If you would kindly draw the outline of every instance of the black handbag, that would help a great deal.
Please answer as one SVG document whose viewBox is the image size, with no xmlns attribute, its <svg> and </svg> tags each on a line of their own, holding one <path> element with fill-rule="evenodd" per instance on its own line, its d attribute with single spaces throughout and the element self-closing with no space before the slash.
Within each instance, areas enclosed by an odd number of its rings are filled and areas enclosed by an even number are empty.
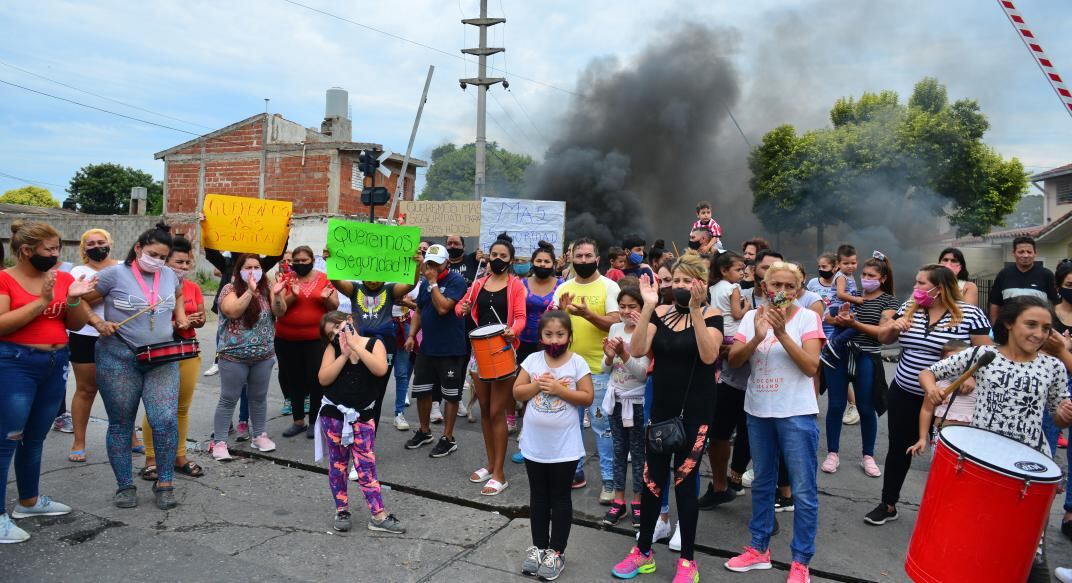
<svg viewBox="0 0 1072 583">
<path fill-rule="evenodd" d="M 695 360 L 690 373 L 686 392 L 679 415 L 667 420 L 656 422 L 649 422 L 646 428 L 646 443 L 648 451 L 658 454 L 669 454 L 682 450 L 686 444 L 686 437 L 683 419 L 684 409 L 691 386 L 696 365 Z"/>
</svg>

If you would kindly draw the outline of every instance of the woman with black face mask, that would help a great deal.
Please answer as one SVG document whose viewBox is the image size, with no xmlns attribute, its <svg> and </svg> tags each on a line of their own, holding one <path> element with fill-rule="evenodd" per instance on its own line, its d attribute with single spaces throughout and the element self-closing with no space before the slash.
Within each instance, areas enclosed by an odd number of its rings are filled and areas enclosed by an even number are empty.
<svg viewBox="0 0 1072 583">
<path fill-rule="evenodd" d="M 98 391 L 96 379 L 95 348 L 100 333 L 92 326 L 88 324 L 81 329 L 70 333 L 69 338 L 71 354 L 70 359 L 76 382 L 76 389 L 71 401 L 71 410 L 74 432 L 74 438 L 68 460 L 72 462 L 86 462 L 86 430 L 91 409 Z M 79 249 L 84 264 L 73 268 L 71 273 L 76 279 L 83 276 L 87 279 L 94 279 L 99 271 L 118 263 L 110 255 L 112 240 L 111 235 L 103 229 L 91 229 L 82 234 Z M 99 318 L 104 318 L 104 304 L 99 299 L 90 306 Z M 135 450 L 142 446 L 136 434 L 133 434 L 131 447 Z"/>
<path fill-rule="evenodd" d="M 309 438 L 314 438 L 314 428 L 323 392 L 317 378 L 323 352 L 323 346 L 320 339 L 320 320 L 326 313 L 338 307 L 338 295 L 324 273 L 314 270 L 314 252 L 309 246 L 299 246 L 291 252 L 290 271 L 279 274 L 276 284 L 276 294 L 282 297 L 287 307 L 286 313 L 275 322 L 274 348 L 279 368 L 279 386 L 292 405 L 292 424 L 281 433 L 288 438 L 303 433 Z M 306 424 L 306 410 L 309 420 Z M 304 404 L 308 398 L 308 408 Z"/>
<path fill-rule="evenodd" d="M 511 238 L 504 233 L 490 247 L 488 253 L 488 274 L 474 282 L 462 300 L 455 305 L 455 313 L 460 317 L 471 317 L 477 328 L 501 324 L 505 325 L 504 338 L 516 351 L 520 342 L 519 337 L 526 325 L 526 287 L 511 269 L 515 254 Z M 480 406 L 480 420 L 487 456 L 487 464 L 473 472 L 469 480 L 474 483 L 485 483 L 480 494 L 487 496 L 497 495 L 509 485 L 505 477 L 504 468 L 508 436 L 506 415 L 513 412 L 514 403 L 512 389 L 515 375 L 486 381 L 472 360 L 469 369 L 474 391 Z"/>
<path fill-rule="evenodd" d="M 0 394 L 0 483 L 0 543 L 18 543 L 29 539 L 30 535 L 16 525 L 13 519 L 63 515 L 72 509 L 39 494 L 41 451 L 66 387 L 66 368 L 69 358 L 67 330 L 79 330 L 86 322 L 89 312 L 80 299 L 96 286 L 93 280 L 76 280 L 69 274 L 53 270 L 59 258 L 60 234 L 48 224 L 17 221 L 11 225 L 11 249 L 16 261 L 14 266 L 0 272 L 0 372 L 5 382 Z M 9 471 L 13 459 L 19 499 L 8 514 L 6 508 Z"/>
</svg>

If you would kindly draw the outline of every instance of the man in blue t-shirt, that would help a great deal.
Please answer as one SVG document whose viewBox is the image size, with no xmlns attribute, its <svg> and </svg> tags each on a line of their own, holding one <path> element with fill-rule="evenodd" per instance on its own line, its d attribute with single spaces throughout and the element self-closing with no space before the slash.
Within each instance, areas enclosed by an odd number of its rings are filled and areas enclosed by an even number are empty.
<svg viewBox="0 0 1072 583">
<path fill-rule="evenodd" d="M 430 429 L 430 417 L 433 401 L 442 398 L 444 405 L 444 434 L 430 452 L 430 457 L 444 457 L 458 449 L 453 434 L 468 361 L 467 342 L 464 319 L 454 313 L 455 304 L 465 296 L 468 286 L 464 278 L 448 268 L 449 253 L 445 247 L 439 244 L 428 247 L 421 269 L 423 277 L 418 286 L 417 309 L 413 314 L 405 349 L 412 351 L 419 331 L 425 332 L 417 354 L 411 391 L 418 404 L 419 428 L 405 445 L 406 449 L 416 449 L 433 441 Z"/>
</svg>

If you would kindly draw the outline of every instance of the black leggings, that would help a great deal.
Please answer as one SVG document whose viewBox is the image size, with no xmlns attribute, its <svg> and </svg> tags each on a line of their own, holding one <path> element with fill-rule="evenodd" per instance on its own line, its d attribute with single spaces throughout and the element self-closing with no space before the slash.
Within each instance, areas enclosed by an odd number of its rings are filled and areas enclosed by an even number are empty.
<svg viewBox="0 0 1072 583">
<path fill-rule="evenodd" d="M 275 340 L 275 348 L 279 371 L 279 383 L 284 396 L 290 400 L 292 407 L 292 419 L 299 422 L 305 418 L 303 403 L 306 396 L 310 397 L 310 405 L 308 414 L 310 427 L 315 424 L 324 390 L 317 379 L 324 350 L 321 340 L 312 340 L 294 341 L 277 338 Z"/>
<path fill-rule="evenodd" d="M 900 388 L 892 382 L 888 394 L 888 411 L 889 447 L 885 461 L 883 482 L 882 501 L 891 506 L 898 503 L 901 489 L 911 465 L 912 455 L 905 453 L 919 438 L 919 417 L 924 397 L 910 393 Z"/>
<path fill-rule="evenodd" d="M 571 526 L 572 514 L 572 496 L 571 484 L 577 465 L 577 460 L 553 463 L 542 463 L 525 460 L 530 490 L 530 527 L 533 545 L 542 550 L 550 548 L 561 554 L 565 551 Z"/>
<path fill-rule="evenodd" d="M 693 557 L 694 545 L 698 521 L 698 501 L 697 480 L 694 475 L 701 468 L 698 459 L 696 464 L 675 487 L 675 491 L 681 539 L 681 558 L 691 561 Z M 645 456 L 645 474 L 648 479 L 658 476 L 661 484 L 674 482 L 662 482 L 661 477 L 670 474 L 671 470 L 678 468 L 687 460 L 698 435 L 699 427 L 695 425 L 685 424 L 686 447 L 680 451 L 670 454 L 655 454 L 649 450 Z M 651 486 L 647 483 L 642 493 L 641 506 L 641 525 L 637 548 L 647 554 L 651 549 L 654 530 L 662 506 L 660 496 L 651 491 Z"/>
</svg>

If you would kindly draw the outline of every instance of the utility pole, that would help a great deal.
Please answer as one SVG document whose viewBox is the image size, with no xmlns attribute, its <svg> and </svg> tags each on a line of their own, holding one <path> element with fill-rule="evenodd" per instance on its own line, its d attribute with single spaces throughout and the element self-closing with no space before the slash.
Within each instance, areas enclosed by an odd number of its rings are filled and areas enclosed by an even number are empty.
<svg viewBox="0 0 1072 583">
<path fill-rule="evenodd" d="M 404 183 L 408 170 L 410 159 L 416 136 L 434 71 L 434 66 L 430 65 L 428 71 L 421 98 L 402 165 L 399 177 L 396 183 L 396 191 L 387 218 L 389 222 L 395 220 L 395 212 L 399 202 L 404 196 Z"/>
<path fill-rule="evenodd" d="M 505 88 L 509 86 L 504 78 L 487 78 L 487 56 L 506 51 L 505 48 L 487 47 L 487 28 L 499 24 L 506 23 L 505 18 L 487 18 L 487 0 L 481 0 L 480 14 L 479 18 L 463 19 L 462 24 L 477 26 L 479 30 L 479 48 L 462 48 L 461 53 L 479 56 L 478 77 L 460 79 L 461 88 L 465 90 L 468 84 L 478 86 L 476 153 L 475 158 L 475 197 L 479 202 L 486 193 L 486 94 L 488 87 L 501 82 Z"/>
</svg>

